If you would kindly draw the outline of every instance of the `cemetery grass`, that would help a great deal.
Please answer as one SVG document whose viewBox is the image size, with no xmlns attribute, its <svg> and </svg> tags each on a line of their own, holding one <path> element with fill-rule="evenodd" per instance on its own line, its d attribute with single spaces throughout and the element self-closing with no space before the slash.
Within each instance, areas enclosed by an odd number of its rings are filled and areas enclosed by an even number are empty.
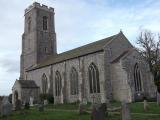
<svg viewBox="0 0 160 120">
<path fill-rule="evenodd" d="M 49 105 L 46 107 L 44 112 L 40 112 L 34 107 L 30 108 L 30 110 L 25 110 L 13 112 L 11 116 L 7 117 L 0 118 L 0 120 L 90 120 L 90 114 L 79 115 L 77 111 L 74 111 L 78 109 L 78 104 L 63 104 L 65 105 L 60 104 L 58 105 Z M 134 103 L 130 104 L 130 106 L 132 114 L 131 113 L 132 120 L 160 120 L 160 111 L 160 106 L 157 106 L 156 103 L 153 102 L 149 103 L 149 110 L 146 112 L 144 112 L 143 107 L 143 103 L 141 102 L 137 102 L 139 103 Z M 109 113 L 109 120 L 121 120 L 120 112 L 116 113 Z M 120 106 L 120 103 L 114 103 L 111 105 L 118 107 Z M 85 107 L 88 108 L 89 111 L 90 107 L 91 109 L 90 104 Z M 159 114 L 159 115 L 152 115 L 153 114 Z M 148 115 L 149 113 L 150 115 Z"/>
<path fill-rule="evenodd" d="M 148 102 L 148 104 L 149 106 L 147 111 L 144 111 L 143 104 L 143 102 L 136 102 L 129 104 L 132 114 L 133 113 L 147 113 L 160 114 L 160 106 L 157 106 L 156 102 Z M 112 107 L 118 107 L 122 104 L 120 102 L 112 102 Z"/>
<path fill-rule="evenodd" d="M 50 110 L 50 109 L 43 111 L 45 112 L 40 112 L 35 109 L 30 109 L 32 110 L 26 110 L 14 112 L 11 116 L 7 117 L 0 118 L 0 120 L 89 120 L 89 115 L 87 114 L 85 115 L 81 115 L 81 116 L 76 112 L 64 111 L 60 111 Z"/>
<path fill-rule="evenodd" d="M 79 103 L 68 103 L 66 104 L 60 104 L 52 105 L 54 104 L 47 105 L 46 109 L 47 108 L 50 109 L 57 109 L 62 110 L 60 109 L 65 110 L 77 110 L 79 106 Z M 84 107 L 88 110 L 91 110 L 91 103 L 89 103 Z"/>
<path fill-rule="evenodd" d="M 148 109 L 147 111 L 144 111 L 143 106 L 143 102 L 136 102 L 138 103 L 134 103 L 130 104 L 130 106 L 131 112 L 136 113 L 147 113 L 160 114 L 160 106 L 157 106 L 156 102 L 148 102 L 148 106 L 149 104 Z M 160 118 L 158 119 L 160 120 Z"/>
</svg>

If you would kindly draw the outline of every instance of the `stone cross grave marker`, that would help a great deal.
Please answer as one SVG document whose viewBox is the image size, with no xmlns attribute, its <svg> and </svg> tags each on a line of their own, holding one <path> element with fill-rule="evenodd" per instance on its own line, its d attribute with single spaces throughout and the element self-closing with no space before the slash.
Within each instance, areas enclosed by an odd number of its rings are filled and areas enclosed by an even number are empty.
<svg viewBox="0 0 160 120">
<path fill-rule="evenodd" d="M 1 110 L 1 116 L 9 116 L 12 112 L 12 104 L 9 102 L 8 97 L 4 97 L 2 101 Z"/>
<path fill-rule="evenodd" d="M 122 111 L 121 115 L 122 113 L 122 120 L 131 120 L 130 112 L 129 105 L 126 101 L 123 101 L 122 104 L 122 108 L 121 113 Z"/>
</svg>

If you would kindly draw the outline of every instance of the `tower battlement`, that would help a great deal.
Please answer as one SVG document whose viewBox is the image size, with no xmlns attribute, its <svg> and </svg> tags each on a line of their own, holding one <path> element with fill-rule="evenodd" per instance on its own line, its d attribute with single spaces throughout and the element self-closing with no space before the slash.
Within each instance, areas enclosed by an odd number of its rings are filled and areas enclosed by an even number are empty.
<svg viewBox="0 0 160 120">
<path fill-rule="evenodd" d="M 25 10 L 25 14 L 29 12 L 31 9 L 36 8 L 42 9 L 50 12 L 54 12 L 54 8 L 50 7 L 47 6 L 43 4 L 41 5 L 40 3 L 36 2 L 35 2 L 27 8 Z"/>
</svg>

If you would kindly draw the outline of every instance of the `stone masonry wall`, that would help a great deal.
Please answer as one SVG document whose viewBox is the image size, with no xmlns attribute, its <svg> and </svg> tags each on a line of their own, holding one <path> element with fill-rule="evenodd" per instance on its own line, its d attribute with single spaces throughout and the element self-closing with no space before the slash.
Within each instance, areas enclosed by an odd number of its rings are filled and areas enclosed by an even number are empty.
<svg viewBox="0 0 160 120">
<path fill-rule="evenodd" d="M 76 102 L 76 101 L 84 99 L 91 102 L 93 101 L 92 97 L 93 95 L 96 96 L 95 99 L 96 103 L 97 102 L 105 101 L 105 95 L 104 90 L 105 86 L 104 77 L 104 53 L 102 52 L 98 52 L 100 53 L 96 53 L 84 56 L 84 57 L 77 58 L 69 60 L 56 64 L 46 67 L 28 72 L 27 76 L 28 80 L 34 80 L 39 87 L 40 85 L 40 90 L 42 87 L 41 83 L 42 76 L 45 72 L 48 80 L 51 73 L 51 69 L 52 67 L 53 77 L 52 75 L 53 81 L 53 93 L 55 101 L 55 103 L 63 103 L 64 101 L 67 102 Z M 88 71 L 88 68 L 91 63 L 94 63 L 97 67 L 99 71 L 100 89 L 101 93 L 95 94 L 90 94 L 89 91 Z M 71 95 L 70 92 L 70 72 L 72 67 L 73 67 L 77 70 L 78 74 L 79 88 L 78 86 L 79 92 L 79 94 L 77 95 Z M 55 97 L 55 75 L 56 71 L 59 71 L 61 76 L 62 82 L 62 87 L 61 96 L 57 97 L 56 95 Z"/>
</svg>

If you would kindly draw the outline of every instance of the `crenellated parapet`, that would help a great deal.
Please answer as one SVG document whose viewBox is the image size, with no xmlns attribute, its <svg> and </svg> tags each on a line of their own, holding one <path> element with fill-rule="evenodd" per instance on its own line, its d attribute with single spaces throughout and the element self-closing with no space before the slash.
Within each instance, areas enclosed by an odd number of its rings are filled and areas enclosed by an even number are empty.
<svg viewBox="0 0 160 120">
<path fill-rule="evenodd" d="M 36 2 L 35 2 L 27 8 L 25 10 L 25 14 L 29 12 L 31 9 L 36 8 L 42 9 L 50 12 L 54 12 L 54 8 L 50 7 L 47 6 L 43 4 L 41 5 L 40 3 Z"/>
</svg>

